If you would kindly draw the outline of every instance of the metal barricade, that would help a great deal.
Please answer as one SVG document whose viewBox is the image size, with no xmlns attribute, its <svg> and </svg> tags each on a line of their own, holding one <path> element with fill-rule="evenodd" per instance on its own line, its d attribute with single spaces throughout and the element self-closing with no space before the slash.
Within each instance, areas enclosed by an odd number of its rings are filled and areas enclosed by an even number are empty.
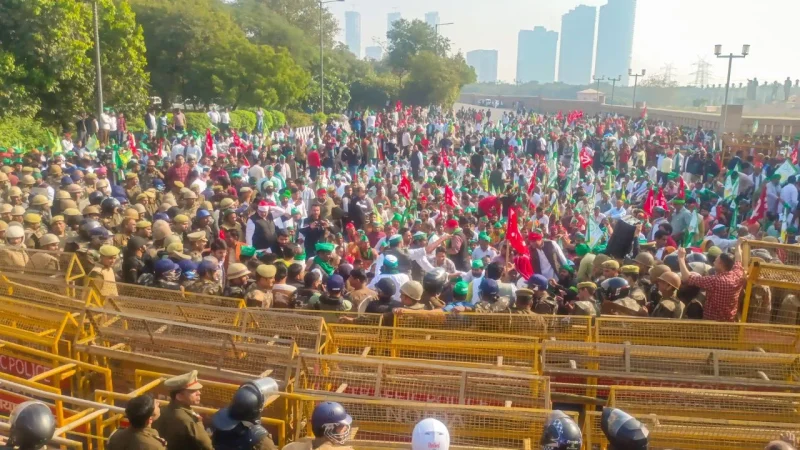
<svg viewBox="0 0 800 450">
<path fill-rule="evenodd" d="M 379 398 L 425 402 L 431 403 L 551 409 L 549 378 L 530 374 L 499 370 L 477 369 L 411 361 L 338 355 L 323 355 L 304 353 L 298 359 L 295 374 L 295 392 L 315 395 L 357 398 Z"/>
<path fill-rule="evenodd" d="M 319 352 L 329 340 L 326 325 L 321 317 L 293 314 L 288 310 L 269 310 L 253 308 L 232 308 L 213 306 L 201 303 L 193 304 L 142 299 L 130 297 L 115 297 L 106 299 L 103 309 L 144 315 L 149 317 L 166 319 L 189 324 L 207 326 L 215 328 L 280 339 L 293 339 L 299 348 Z"/>
<path fill-rule="evenodd" d="M 23 273 L 27 275 L 57 279 L 66 283 L 74 282 L 84 277 L 86 273 L 75 253 L 70 252 L 29 249 L 19 249 L 8 247 L 0 251 L 0 270 L 4 273 Z"/>
<path fill-rule="evenodd" d="M 742 421 L 654 415 L 636 415 L 637 419 L 647 426 L 649 433 L 648 450 L 761 450 L 771 441 L 780 439 L 784 433 L 800 433 L 800 424 L 770 423 L 751 421 Z M 601 428 L 601 412 L 587 411 L 584 429 L 584 449 L 607 449 L 609 444 Z"/>
<path fill-rule="evenodd" d="M 521 314 L 491 313 L 431 314 L 422 315 L 409 313 L 395 316 L 395 328 L 415 328 L 473 332 L 535 337 L 544 340 L 554 339 L 559 340 L 589 342 L 592 338 L 592 322 L 590 317 L 574 316 L 558 316 L 533 314 L 529 315 Z"/>
<path fill-rule="evenodd" d="M 743 265 L 747 272 L 747 281 L 740 314 L 742 322 L 770 323 L 800 326 L 800 246 L 760 241 L 745 241 L 742 245 Z"/>
<path fill-rule="evenodd" d="M 553 383 L 572 383 L 602 386 L 626 385 L 649 386 L 667 386 L 680 388 L 762 390 L 800 392 L 800 355 L 705 349 L 609 344 L 546 341 L 541 344 L 542 375 L 549 376 Z M 586 395 L 595 397 L 595 393 L 590 390 Z"/>
<path fill-rule="evenodd" d="M 82 312 L 85 306 L 84 295 L 84 287 L 75 285 L 75 283 L 66 283 L 60 279 L 7 272 L 0 274 L 0 295 L 11 297 L 15 299 L 22 300 L 41 305 L 65 310 L 71 312 Z"/>
<path fill-rule="evenodd" d="M 622 409 L 633 415 L 658 414 L 721 419 L 742 420 L 753 420 L 786 423 L 800 423 L 800 393 L 793 393 L 692 389 L 657 387 L 611 386 L 607 405 Z"/>
<path fill-rule="evenodd" d="M 800 352 L 800 326 L 777 325 L 771 324 L 729 323 L 700 320 L 646 319 L 614 317 L 597 317 L 595 324 L 595 342 L 619 344 L 626 343 L 638 345 L 720 349 L 731 350 L 760 350 L 783 353 Z"/>
<path fill-rule="evenodd" d="M 186 291 L 182 289 L 178 290 L 163 289 L 133 284 L 115 282 L 118 297 L 128 297 L 181 303 L 200 304 L 232 308 L 244 308 L 246 304 L 243 299 L 239 299 L 228 297 L 206 295 Z M 96 280 L 89 280 L 88 287 L 92 287 L 99 292 Z M 103 299 L 99 304 L 103 304 Z"/>
<path fill-rule="evenodd" d="M 81 327 L 79 314 L 64 310 L 35 304 L 22 300 L 18 300 L 7 297 L 0 297 L 0 338 L 16 343 L 57 354 L 67 356 L 71 355 L 71 340 L 78 338 L 83 338 L 87 336 L 87 332 Z"/>
</svg>

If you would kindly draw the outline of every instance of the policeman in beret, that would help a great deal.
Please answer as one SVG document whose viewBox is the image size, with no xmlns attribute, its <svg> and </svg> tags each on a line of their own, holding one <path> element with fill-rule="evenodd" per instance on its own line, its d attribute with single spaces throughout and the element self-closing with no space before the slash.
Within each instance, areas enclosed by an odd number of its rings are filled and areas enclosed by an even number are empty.
<svg viewBox="0 0 800 450">
<path fill-rule="evenodd" d="M 106 297 L 118 295 L 116 284 L 116 278 L 113 266 L 121 250 L 117 247 L 112 245 L 103 245 L 98 249 L 99 257 L 98 264 L 95 265 L 88 276 L 93 279 L 96 286 L 102 295 Z"/>
<path fill-rule="evenodd" d="M 273 297 L 272 288 L 275 284 L 276 266 L 272 265 L 261 264 L 257 266 L 255 273 L 255 281 L 251 284 L 246 293 L 244 298 L 248 307 L 263 308 L 271 308 L 273 303 Z"/>
<path fill-rule="evenodd" d="M 121 428 L 114 431 L 109 438 L 108 450 L 165 450 L 167 441 L 159 436 L 158 432 L 151 425 L 160 417 L 160 406 L 151 396 L 144 394 L 129 400 L 124 411 L 130 425 L 126 428 Z"/>
<path fill-rule="evenodd" d="M 197 381 L 197 370 L 165 380 L 164 385 L 169 391 L 170 403 L 162 409 L 160 417 L 154 422 L 153 426 L 162 438 L 167 441 L 167 447 L 173 449 L 200 450 L 213 450 L 211 440 L 203 425 L 202 418 L 190 408 L 200 404 L 202 384 Z"/>
<path fill-rule="evenodd" d="M 518 289 L 515 294 L 516 296 L 515 304 L 511 309 L 511 313 L 518 314 L 533 315 L 532 306 L 533 308 L 534 291 L 530 289 L 524 288 L 522 289 Z"/>
<path fill-rule="evenodd" d="M 606 279 L 614 278 L 619 276 L 619 272 L 620 266 L 618 262 L 614 260 L 607 260 L 601 264 L 602 271 L 603 273 L 603 277 Z"/>
<path fill-rule="evenodd" d="M 599 313 L 599 309 L 595 300 L 595 293 L 597 289 L 597 286 L 594 282 L 586 281 L 577 284 L 578 294 L 578 299 L 572 302 L 568 307 L 570 315 L 597 316 Z"/>
<path fill-rule="evenodd" d="M 620 270 L 622 277 L 626 279 L 631 287 L 629 297 L 633 299 L 642 306 L 646 306 L 646 296 L 639 283 L 639 267 L 636 265 L 624 265 Z"/>
</svg>

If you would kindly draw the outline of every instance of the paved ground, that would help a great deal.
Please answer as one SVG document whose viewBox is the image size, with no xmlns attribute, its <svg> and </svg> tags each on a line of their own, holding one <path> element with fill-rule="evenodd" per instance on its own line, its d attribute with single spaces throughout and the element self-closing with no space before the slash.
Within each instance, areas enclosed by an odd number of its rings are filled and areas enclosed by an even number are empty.
<svg viewBox="0 0 800 450">
<path fill-rule="evenodd" d="M 462 108 L 471 108 L 487 110 L 487 107 L 483 106 L 473 105 L 462 103 L 454 103 L 454 111 L 457 111 Z M 506 108 L 489 108 L 492 112 L 492 117 L 502 117 L 503 112 L 514 112 L 513 110 Z"/>
</svg>

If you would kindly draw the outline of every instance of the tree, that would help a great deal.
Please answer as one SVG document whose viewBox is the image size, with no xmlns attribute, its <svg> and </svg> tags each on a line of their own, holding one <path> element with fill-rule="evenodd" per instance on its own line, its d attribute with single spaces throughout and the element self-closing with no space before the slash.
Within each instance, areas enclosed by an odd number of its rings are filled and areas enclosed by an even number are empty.
<svg viewBox="0 0 800 450">
<path fill-rule="evenodd" d="M 458 54 L 452 58 L 440 57 L 430 51 L 423 51 L 412 58 L 409 65 L 410 75 L 401 92 L 401 99 L 406 103 L 422 105 L 434 104 L 449 107 L 457 100 L 461 87 L 476 80 L 476 76 L 473 69 L 467 65 L 462 55 Z"/>
<path fill-rule="evenodd" d="M 350 88 L 337 77 L 327 72 L 325 74 L 325 89 L 324 93 L 325 111 L 327 113 L 335 112 L 340 113 L 346 110 L 350 102 L 351 98 Z M 305 110 L 309 111 L 320 112 L 320 94 L 319 75 L 315 75 L 309 85 L 306 98 L 303 105 Z"/>
<path fill-rule="evenodd" d="M 402 85 L 402 79 L 407 73 L 413 58 L 424 50 L 440 57 L 445 57 L 450 48 L 449 40 L 437 34 L 434 28 L 422 21 L 417 19 L 410 22 L 404 19 L 393 22 L 392 28 L 387 32 L 388 46 L 387 63 Z"/>
<path fill-rule="evenodd" d="M 0 40 L 4 54 L 4 62 L 12 77 L 10 81 L 4 77 L 1 86 L 10 82 L 15 87 L 16 99 L 24 101 L 35 99 L 34 108 L 38 105 L 38 114 L 48 123 L 66 123 L 77 113 L 89 104 L 93 95 L 92 61 L 88 56 L 92 40 L 87 28 L 88 6 L 73 0 L 4 0 L 0 17 Z"/>
<path fill-rule="evenodd" d="M 313 38 L 314 42 L 319 42 L 320 32 L 320 6 L 318 0 L 258 0 L 269 9 L 275 12 L 282 17 L 290 24 L 301 30 L 309 36 Z M 333 15 L 325 7 L 322 12 L 323 40 L 326 47 L 331 48 L 336 41 L 335 37 L 338 35 L 339 31 L 338 23 Z M 232 3 L 239 3 L 244 0 L 236 0 Z"/>
<path fill-rule="evenodd" d="M 26 72 L 22 67 L 16 65 L 14 55 L 0 50 L 0 118 L 13 115 L 28 117 L 35 115 L 39 111 L 40 105 L 38 99 L 32 97 L 30 93 L 24 84 L 20 82 L 24 77 Z"/>
</svg>

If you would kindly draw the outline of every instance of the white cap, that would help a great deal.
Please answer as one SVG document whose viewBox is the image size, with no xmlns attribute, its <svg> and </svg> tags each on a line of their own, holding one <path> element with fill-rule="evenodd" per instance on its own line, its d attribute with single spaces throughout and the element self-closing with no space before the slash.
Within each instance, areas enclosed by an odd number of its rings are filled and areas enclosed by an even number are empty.
<svg viewBox="0 0 800 450">
<path fill-rule="evenodd" d="M 428 418 L 419 422 L 414 428 L 412 436 L 412 450 L 449 450 L 450 440 L 449 432 L 446 426 L 438 420 L 432 418 Z"/>
</svg>

